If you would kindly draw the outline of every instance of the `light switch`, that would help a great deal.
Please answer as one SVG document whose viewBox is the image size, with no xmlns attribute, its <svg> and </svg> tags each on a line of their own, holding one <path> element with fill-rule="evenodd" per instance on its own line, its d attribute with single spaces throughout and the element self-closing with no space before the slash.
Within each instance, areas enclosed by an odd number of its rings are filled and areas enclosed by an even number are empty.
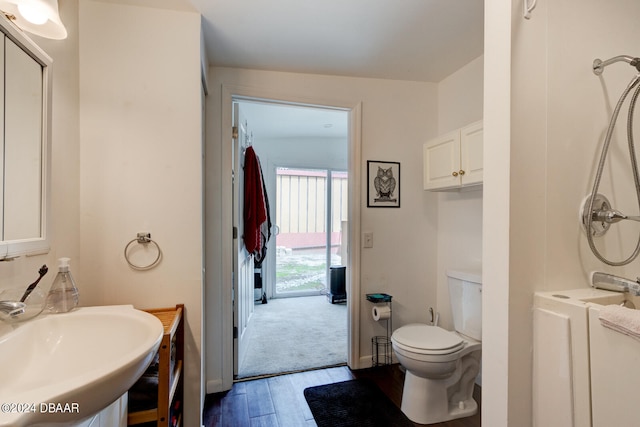
<svg viewBox="0 0 640 427">
<path fill-rule="evenodd" d="M 373 233 L 371 232 L 365 232 L 363 236 L 364 236 L 363 241 L 363 247 L 366 248 L 373 248 Z"/>
</svg>

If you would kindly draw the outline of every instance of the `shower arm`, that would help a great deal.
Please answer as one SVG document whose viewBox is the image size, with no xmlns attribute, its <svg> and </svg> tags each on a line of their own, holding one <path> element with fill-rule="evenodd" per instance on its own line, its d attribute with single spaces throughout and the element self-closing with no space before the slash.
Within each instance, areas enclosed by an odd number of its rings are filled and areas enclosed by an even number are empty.
<svg viewBox="0 0 640 427">
<path fill-rule="evenodd" d="M 636 57 L 632 57 L 627 55 L 619 55 L 604 61 L 596 58 L 593 62 L 593 70 L 594 74 L 599 75 L 603 73 L 605 67 L 614 63 L 619 62 L 625 62 L 636 68 L 640 73 L 640 58 Z"/>
</svg>

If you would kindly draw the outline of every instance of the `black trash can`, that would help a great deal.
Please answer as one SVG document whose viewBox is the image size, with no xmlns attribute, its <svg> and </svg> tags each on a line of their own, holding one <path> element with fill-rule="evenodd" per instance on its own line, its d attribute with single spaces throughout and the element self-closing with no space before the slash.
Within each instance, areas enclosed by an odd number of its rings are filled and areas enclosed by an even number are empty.
<svg viewBox="0 0 640 427">
<path fill-rule="evenodd" d="M 329 300 L 333 304 L 337 302 L 345 302 L 347 298 L 346 291 L 346 266 L 330 266 L 330 291 L 328 295 Z"/>
</svg>

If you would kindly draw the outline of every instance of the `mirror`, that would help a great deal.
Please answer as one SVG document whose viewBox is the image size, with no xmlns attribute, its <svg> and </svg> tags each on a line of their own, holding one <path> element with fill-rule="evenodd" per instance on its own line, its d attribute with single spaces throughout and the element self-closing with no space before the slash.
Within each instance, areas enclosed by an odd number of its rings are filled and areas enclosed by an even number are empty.
<svg viewBox="0 0 640 427">
<path fill-rule="evenodd" d="M 48 175 L 50 159 L 48 143 L 50 126 L 50 96 L 51 88 L 50 73 L 51 59 L 16 27 L 3 17 L 0 26 L 2 37 L 0 45 L 0 98 L 0 206 L 0 258 L 48 251 L 47 225 L 49 185 Z"/>
</svg>

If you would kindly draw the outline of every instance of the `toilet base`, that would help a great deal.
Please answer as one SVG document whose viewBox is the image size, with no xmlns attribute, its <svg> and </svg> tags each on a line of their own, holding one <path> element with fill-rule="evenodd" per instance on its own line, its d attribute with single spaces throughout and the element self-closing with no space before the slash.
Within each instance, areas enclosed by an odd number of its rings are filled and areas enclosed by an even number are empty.
<svg viewBox="0 0 640 427">
<path fill-rule="evenodd" d="M 478 406 L 475 400 L 470 395 L 460 400 L 453 397 L 449 400 L 449 381 L 445 380 L 433 380 L 417 376 L 408 371 L 406 373 L 401 408 L 402 412 L 413 422 L 421 424 L 432 424 L 470 416 L 477 413 Z"/>
</svg>

